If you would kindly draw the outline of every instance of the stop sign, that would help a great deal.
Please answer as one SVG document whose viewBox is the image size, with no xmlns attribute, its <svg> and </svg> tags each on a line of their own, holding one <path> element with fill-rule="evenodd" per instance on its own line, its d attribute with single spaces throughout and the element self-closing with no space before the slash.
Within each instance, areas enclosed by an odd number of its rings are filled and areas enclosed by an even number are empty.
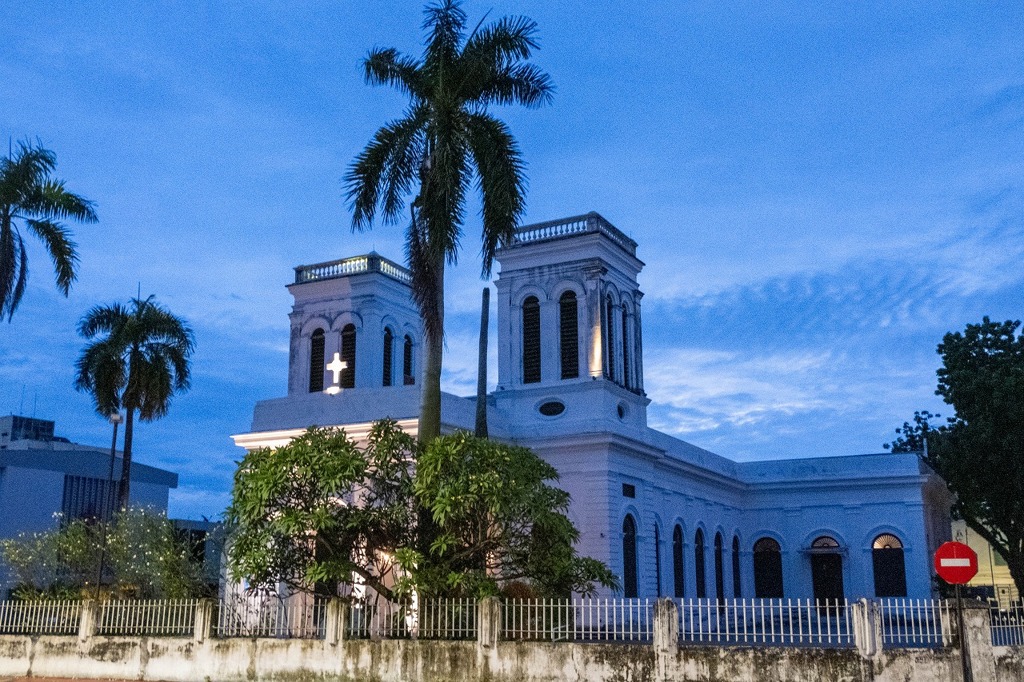
<svg viewBox="0 0 1024 682">
<path fill-rule="evenodd" d="M 945 581 L 950 584 L 966 584 L 978 573 L 978 556 L 968 545 L 958 542 L 946 542 L 937 549 L 934 556 L 934 565 L 936 573 Z"/>
</svg>

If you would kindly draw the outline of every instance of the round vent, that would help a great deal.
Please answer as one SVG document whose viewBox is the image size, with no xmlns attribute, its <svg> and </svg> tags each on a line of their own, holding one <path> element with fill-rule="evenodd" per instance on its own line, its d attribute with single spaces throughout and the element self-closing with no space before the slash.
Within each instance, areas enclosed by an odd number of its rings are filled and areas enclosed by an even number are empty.
<svg viewBox="0 0 1024 682">
<path fill-rule="evenodd" d="M 557 401 L 550 401 L 544 403 L 539 406 L 538 411 L 545 416 L 557 416 L 564 412 L 565 408 L 564 403 Z"/>
</svg>

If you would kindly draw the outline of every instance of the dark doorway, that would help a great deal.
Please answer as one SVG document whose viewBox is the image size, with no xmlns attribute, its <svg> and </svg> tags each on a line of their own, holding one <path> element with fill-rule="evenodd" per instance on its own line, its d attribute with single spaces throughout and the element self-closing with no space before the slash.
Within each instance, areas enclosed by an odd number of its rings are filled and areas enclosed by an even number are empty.
<svg viewBox="0 0 1024 682">
<path fill-rule="evenodd" d="M 877 537 L 873 543 L 872 552 L 875 592 L 877 597 L 907 597 L 904 551 L 902 543 L 897 537 L 891 534 L 884 534 Z"/>
<path fill-rule="evenodd" d="M 783 598 L 783 575 L 782 570 L 781 547 L 777 541 L 767 536 L 758 540 L 753 546 L 753 560 L 755 591 L 755 598 Z"/>
<path fill-rule="evenodd" d="M 843 555 L 839 553 L 839 544 L 835 539 L 824 537 L 816 539 L 810 548 L 818 553 L 811 554 L 811 579 L 814 589 L 814 598 L 819 601 L 835 601 L 844 597 L 843 584 Z"/>
<path fill-rule="evenodd" d="M 623 534 L 623 552 L 624 568 L 623 583 L 624 597 L 633 598 L 637 596 L 638 592 L 637 559 L 636 534 L 636 524 L 632 516 L 627 514 L 624 520 L 622 528 Z"/>
</svg>

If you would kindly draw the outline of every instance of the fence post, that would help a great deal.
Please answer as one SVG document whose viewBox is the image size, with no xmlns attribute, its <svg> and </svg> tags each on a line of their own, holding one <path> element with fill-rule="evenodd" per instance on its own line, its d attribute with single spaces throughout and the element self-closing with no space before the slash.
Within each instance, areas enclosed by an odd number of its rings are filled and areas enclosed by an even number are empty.
<svg viewBox="0 0 1024 682">
<path fill-rule="evenodd" d="M 656 665 L 656 679 L 665 681 L 673 679 L 670 666 L 678 649 L 679 637 L 679 611 L 675 601 L 669 598 L 660 598 L 655 601 L 653 628 L 653 642 Z"/>
<path fill-rule="evenodd" d="M 78 635 L 81 642 L 84 642 L 97 635 L 100 622 L 100 603 L 91 599 L 87 599 L 82 602 L 80 614 L 79 629 Z"/>
<path fill-rule="evenodd" d="M 495 648 L 499 640 L 501 624 L 501 601 L 496 597 L 486 597 L 478 602 L 478 624 L 477 637 L 478 647 L 485 649 Z"/>
<path fill-rule="evenodd" d="M 862 598 L 857 602 L 852 604 L 854 628 L 854 641 L 860 655 L 868 660 L 878 655 L 882 648 L 881 635 L 881 624 L 880 613 L 877 603 Z"/>
<path fill-rule="evenodd" d="M 193 640 L 197 643 L 201 643 L 212 637 L 213 633 L 214 600 L 210 599 L 201 599 L 196 602 L 194 621 Z"/>
<path fill-rule="evenodd" d="M 334 597 L 329 600 L 326 606 L 325 631 L 325 639 L 329 645 L 335 646 L 344 641 L 347 617 L 348 613 L 348 604 L 340 598 Z"/>
<path fill-rule="evenodd" d="M 995 656 L 991 631 L 990 608 L 988 604 L 972 600 L 964 600 L 963 605 L 964 627 L 965 631 L 962 635 L 960 652 L 964 651 L 963 643 L 967 643 L 966 649 L 969 653 L 974 682 L 992 682 L 996 681 L 995 664 Z"/>
</svg>

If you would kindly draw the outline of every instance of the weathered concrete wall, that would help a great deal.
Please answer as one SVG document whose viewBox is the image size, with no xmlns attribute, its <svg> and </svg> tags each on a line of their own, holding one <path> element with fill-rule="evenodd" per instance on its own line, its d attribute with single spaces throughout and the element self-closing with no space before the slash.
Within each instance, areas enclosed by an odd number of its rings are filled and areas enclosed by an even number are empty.
<svg viewBox="0 0 1024 682">
<path fill-rule="evenodd" d="M 960 682 L 960 661 L 956 650 L 891 650 L 869 661 L 853 650 L 826 650 L 787 648 L 686 647 L 663 651 L 653 645 L 638 645 L 504 642 L 485 648 L 474 642 L 443 642 L 398 640 L 329 642 L 318 640 L 244 639 L 210 639 L 200 643 L 186 638 L 92 637 L 85 640 L 68 636 L 0 636 L 0 677 L 21 676 L 137 679 L 144 680 L 235 682 L 263 680 L 362 682 L 443 682 L 485 680 L 489 682 L 764 682 Z M 1024 651 L 999 647 L 991 674 L 975 675 L 976 682 L 1015 682 L 1024 679 Z"/>
</svg>

